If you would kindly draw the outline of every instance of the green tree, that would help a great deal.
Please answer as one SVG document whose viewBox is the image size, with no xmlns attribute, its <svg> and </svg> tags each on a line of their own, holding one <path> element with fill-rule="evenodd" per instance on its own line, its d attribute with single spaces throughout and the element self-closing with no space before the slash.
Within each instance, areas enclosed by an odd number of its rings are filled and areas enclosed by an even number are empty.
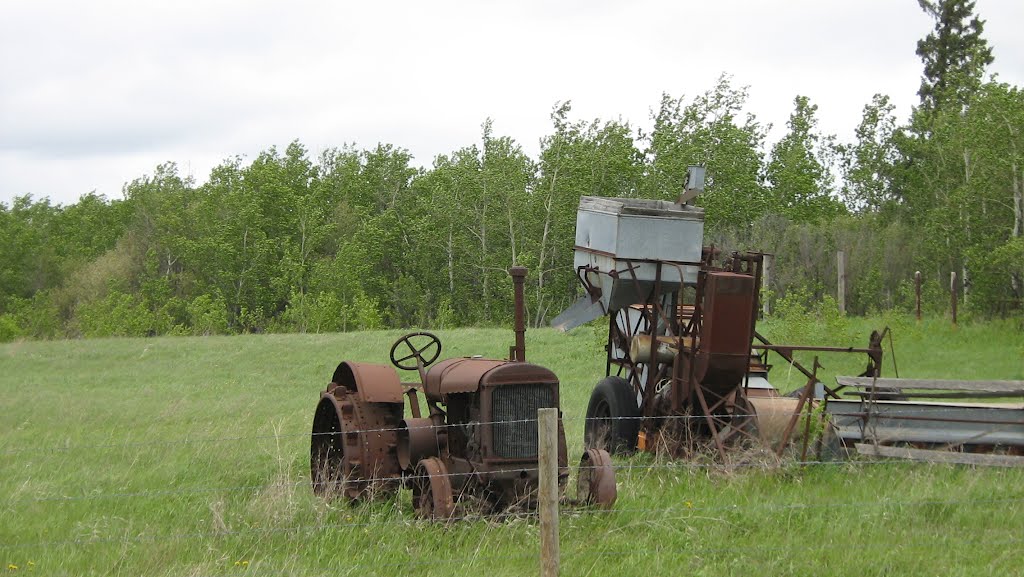
<svg viewBox="0 0 1024 577">
<path fill-rule="evenodd" d="M 752 114 L 742 113 L 748 98 L 748 87 L 734 88 L 728 76 L 722 74 L 714 87 L 685 104 L 682 97 L 676 99 L 663 95 L 649 140 L 648 155 L 651 163 L 645 188 L 647 197 L 675 200 L 685 187 L 686 174 L 688 165 L 704 165 L 707 171 L 705 190 L 695 203 L 706 208 L 707 225 L 712 231 L 724 225 L 739 229 L 747 227 L 766 210 L 767 198 L 761 180 L 764 159 L 761 150 L 764 143 L 765 131 Z"/>
<path fill-rule="evenodd" d="M 876 94 L 864 108 L 862 119 L 855 131 L 856 143 L 841 148 L 843 175 L 842 195 L 848 207 L 856 211 L 876 213 L 891 207 L 896 198 L 894 187 L 894 173 L 900 160 L 899 152 L 895 139 L 897 124 L 894 114 L 894 106 L 887 95 Z"/>
<path fill-rule="evenodd" d="M 634 197 L 639 193 L 643 177 L 644 166 L 642 153 L 637 150 L 630 125 L 614 121 L 603 122 L 598 119 L 588 122 L 570 120 L 571 102 L 561 102 L 554 106 L 551 116 L 554 132 L 542 139 L 537 184 L 530 197 L 528 217 L 531 227 L 530 276 L 536 284 L 530 302 L 534 324 L 540 326 L 550 316 L 559 312 L 574 300 L 577 287 L 573 267 L 576 210 L 581 196 Z"/>
<path fill-rule="evenodd" d="M 795 108 L 788 121 L 788 133 L 773 146 L 766 172 L 772 200 L 771 209 L 784 215 L 795 222 L 810 222 L 827 221 L 843 211 L 843 207 L 833 196 L 834 177 L 831 170 L 835 149 L 834 137 L 823 135 L 817 131 L 816 105 L 811 104 L 807 97 L 797 96 L 794 101 Z"/>
<path fill-rule="evenodd" d="M 918 0 L 920 7 L 936 21 L 933 32 L 918 42 L 916 52 L 924 64 L 922 82 L 918 93 L 921 99 L 921 110 L 928 118 L 945 107 L 947 103 L 958 109 L 965 105 L 973 92 L 980 86 L 986 66 L 992 63 L 994 59 L 988 43 L 982 36 L 985 22 L 975 14 L 975 0 Z"/>
</svg>

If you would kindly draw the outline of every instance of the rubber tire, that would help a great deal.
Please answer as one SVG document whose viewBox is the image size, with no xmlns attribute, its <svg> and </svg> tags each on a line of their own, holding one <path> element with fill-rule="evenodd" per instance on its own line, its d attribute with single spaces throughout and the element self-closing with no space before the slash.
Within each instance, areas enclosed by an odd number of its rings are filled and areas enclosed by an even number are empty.
<svg viewBox="0 0 1024 577">
<path fill-rule="evenodd" d="M 632 454 L 636 448 L 641 413 L 636 401 L 636 394 L 631 384 L 623 378 L 615 376 L 608 376 L 600 381 L 594 388 L 587 408 L 585 428 L 585 448 L 594 448 L 607 450 L 611 454 Z"/>
</svg>

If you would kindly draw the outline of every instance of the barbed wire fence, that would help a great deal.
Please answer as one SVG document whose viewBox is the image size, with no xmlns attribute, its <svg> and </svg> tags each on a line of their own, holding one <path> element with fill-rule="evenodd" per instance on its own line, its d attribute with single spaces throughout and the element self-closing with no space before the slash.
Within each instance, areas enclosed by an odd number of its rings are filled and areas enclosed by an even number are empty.
<svg viewBox="0 0 1024 577">
<path fill-rule="evenodd" d="M 833 510 L 853 507 L 863 509 L 911 509 L 923 507 L 951 507 L 964 509 L 995 508 L 1018 510 L 1016 506 L 1024 503 L 1023 488 L 1019 494 L 989 498 L 971 498 L 859 501 L 832 500 L 818 503 L 788 503 L 770 502 L 707 506 L 695 506 L 689 501 L 656 508 L 620 506 L 609 509 L 589 509 L 578 512 L 556 512 L 556 517 L 566 521 L 566 529 L 577 530 L 576 519 L 583 517 L 613 517 L 617 515 L 646 515 L 664 522 L 686 523 L 700 513 L 749 512 L 778 513 L 797 510 Z M 116 534 L 36 540 L 0 541 L 0 551 L 40 550 L 58 547 L 85 547 L 107 543 L 135 545 L 156 542 L 259 537 L 269 535 L 301 535 L 385 526 L 404 527 L 429 527 L 429 522 L 409 519 L 402 510 L 358 522 L 305 524 L 267 527 L 248 526 L 235 529 L 135 535 Z M 762 469 L 768 467 L 846 467 L 855 468 L 878 465 L 925 467 L 929 465 L 904 460 L 876 459 L 789 461 L 780 458 L 769 465 L 764 462 L 694 462 L 666 459 L 644 462 L 634 458 L 615 462 L 615 472 L 626 476 L 618 484 L 631 483 L 629 476 L 643 472 L 670 471 Z M 65 503 L 75 501 L 121 501 L 219 493 L 223 494 L 254 493 L 266 489 L 270 484 L 249 484 L 198 486 L 132 491 L 106 491 L 81 487 L 59 494 L 14 494 L 5 499 L 7 507 L 15 511 L 24 504 Z M 69 445 L 61 447 L 4 446 L 0 454 L 44 459 L 80 452 L 159 447 L 189 447 L 213 445 L 220 443 L 316 436 L 310 433 L 267 434 L 200 437 L 186 436 L 174 439 Z M 510 513 L 476 513 L 455 515 L 447 521 L 474 521 L 494 525 L 513 519 L 523 519 L 532 525 L 541 515 L 538 510 Z M 690 555 L 713 552 L 714 547 L 683 551 L 655 546 L 645 550 L 579 550 L 584 556 L 648 555 Z M 535 550 L 512 555 L 474 555 L 473 562 L 517 558 L 525 560 L 536 559 L 539 553 Z M 423 561 L 413 559 L 393 562 L 394 567 L 414 566 L 420 563 L 467 563 L 466 557 Z M 397 428 L 371 428 L 354 431 L 321 433 L 327 435 L 392 432 Z M 313 488 L 313 482 L 306 480 L 272 484 L 294 488 Z M 519 423 L 537 423 L 537 419 L 473 423 L 479 425 Z M 369 483 L 393 481 L 393 477 L 371 476 L 360 480 Z M 383 564 L 375 562 L 371 564 L 353 564 L 345 569 L 378 568 Z M 543 468 L 541 464 L 537 467 L 517 467 L 505 471 L 533 472 Z M 695 415 L 676 415 L 665 419 L 705 419 Z M 477 473 L 449 472 L 449 478 L 471 476 Z M 426 478 L 422 476 L 404 475 L 403 482 Z M 561 417 L 563 421 L 578 421 L 582 418 Z M 1006 544 L 1019 543 L 1023 539 L 1013 539 Z M 577 550 L 574 546 L 565 551 L 570 554 Z"/>
<path fill-rule="evenodd" d="M 25 454 L 32 454 L 44 456 L 74 451 L 91 450 L 106 450 L 213 444 L 233 442 L 301 438 L 306 439 L 317 436 L 339 435 L 343 432 L 333 432 L 313 433 L 307 432 L 285 433 L 270 433 L 261 432 L 248 435 L 237 435 L 208 437 L 198 436 L 186 436 L 172 439 L 132 440 L 121 443 L 100 443 L 76 445 L 40 446 L 13 446 L 9 444 L 0 445 L 0 456 L 11 456 Z M 649 417 L 603 417 L 596 419 L 582 417 L 560 416 L 561 422 L 576 422 L 590 420 L 611 421 L 641 421 Z M 664 415 L 656 418 L 660 421 L 703 421 L 707 418 L 702 415 Z M 496 421 L 475 421 L 470 424 L 476 426 L 483 425 L 537 423 L 536 418 Z M 400 427 L 381 427 L 345 430 L 344 433 L 365 433 L 396 432 L 404 429 Z M 884 416 L 912 416 L 918 414 L 912 410 L 888 409 Z M 963 410 L 957 407 L 937 408 L 929 410 L 933 414 L 956 413 Z M 755 413 L 734 413 L 727 416 L 731 418 L 754 418 L 759 416 Z M 806 412 L 793 413 L 779 412 L 775 416 L 784 417 L 806 417 Z M 443 425 L 417 425 L 418 428 L 440 429 L 457 426 L 450 424 Z M 1024 425 L 1024 417 L 1021 421 L 1001 423 L 1007 425 Z"/>
</svg>

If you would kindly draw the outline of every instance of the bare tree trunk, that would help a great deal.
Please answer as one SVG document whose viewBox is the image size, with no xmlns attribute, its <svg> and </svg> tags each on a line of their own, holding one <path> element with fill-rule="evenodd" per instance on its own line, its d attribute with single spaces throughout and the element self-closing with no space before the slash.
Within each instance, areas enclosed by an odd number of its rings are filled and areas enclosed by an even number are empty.
<svg viewBox="0 0 1024 577">
<path fill-rule="evenodd" d="M 962 270 L 963 302 L 967 304 L 970 290 L 970 281 L 968 265 L 968 258 L 965 254 L 962 259 Z M 970 151 L 965 148 L 963 152 L 965 187 L 970 191 L 972 172 L 973 168 L 970 161 Z M 961 215 L 964 222 L 965 231 L 967 235 L 968 246 L 970 245 L 971 239 L 971 226 L 969 212 L 966 218 L 963 218 L 963 208 L 961 208 Z"/>
<path fill-rule="evenodd" d="M 511 198 L 510 196 L 506 204 L 506 210 L 509 232 L 509 236 L 511 251 L 511 266 L 515 266 L 518 262 L 516 246 L 516 239 L 514 223 L 513 203 L 511 202 Z"/>
<path fill-rule="evenodd" d="M 244 263 L 243 267 L 239 274 L 238 280 L 236 286 L 235 305 L 238 311 L 236 315 L 241 316 L 241 306 L 240 302 L 241 298 L 240 296 L 242 292 L 244 284 L 244 276 L 246 271 Z M 246 227 L 243 234 L 243 246 L 242 248 L 243 264 L 246 260 L 248 227 Z"/>
<path fill-rule="evenodd" d="M 1021 181 L 1022 174 L 1018 164 L 1018 151 L 1016 141 L 1018 134 L 1016 126 L 1005 114 L 1003 117 L 1010 136 L 1009 141 L 1012 154 L 1011 165 L 1014 221 L 1011 233 L 1011 238 L 1019 238 L 1022 234 L 1024 227 L 1024 188 Z M 1011 272 L 1011 286 L 1012 294 L 1019 298 L 1024 294 L 1024 281 L 1018 272 Z"/>
<path fill-rule="evenodd" d="M 558 175 L 559 168 L 557 165 L 553 173 L 548 196 L 545 200 L 544 208 L 545 210 L 544 222 L 539 254 L 537 272 L 537 303 L 535 319 L 533 323 L 535 327 L 540 326 L 542 319 L 541 315 L 545 307 L 541 306 L 544 293 L 545 279 L 545 263 L 547 252 L 547 245 L 550 229 L 552 212 L 554 203 L 555 187 Z"/>
<path fill-rule="evenodd" d="M 1014 222 L 1011 234 L 1012 238 L 1019 238 L 1022 234 L 1022 227 L 1024 227 L 1024 188 L 1021 183 L 1021 179 L 1016 160 L 1014 160 L 1012 164 L 1013 177 L 1012 181 L 1013 187 L 1013 196 Z M 1011 273 L 1011 288 L 1015 296 L 1019 298 L 1022 294 L 1022 285 L 1024 281 L 1018 272 Z"/>
<path fill-rule="evenodd" d="M 481 227 L 481 273 L 483 277 L 482 282 L 482 288 L 484 303 L 484 317 L 486 321 L 490 321 L 490 308 L 489 281 L 488 283 L 489 272 L 486 267 L 487 248 L 486 239 L 486 222 L 482 220 Z"/>
<path fill-rule="evenodd" d="M 452 225 L 449 225 L 447 245 L 447 262 L 449 286 L 449 294 L 453 304 L 454 304 L 455 289 L 454 288 L 454 257 L 453 234 Z"/>
</svg>

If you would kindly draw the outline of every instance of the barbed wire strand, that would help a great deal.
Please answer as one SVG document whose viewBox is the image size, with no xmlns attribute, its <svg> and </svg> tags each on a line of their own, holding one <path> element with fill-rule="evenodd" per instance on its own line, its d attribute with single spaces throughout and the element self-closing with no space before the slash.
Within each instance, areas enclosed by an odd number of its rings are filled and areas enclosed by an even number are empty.
<svg viewBox="0 0 1024 577">
<path fill-rule="evenodd" d="M 870 501 L 815 503 L 810 504 L 796 503 L 784 504 L 768 503 L 706 507 L 689 507 L 605 509 L 587 509 L 587 513 L 600 515 L 629 513 L 648 513 L 660 515 L 660 520 L 684 520 L 690 518 L 694 512 L 731 511 L 819 509 L 854 507 L 873 508 L 907 508 L 936 505 L 991 505 L 1024 502 L 1024 497 L 996 499 L 966 499 L 952 500 L 930 499 L 911 501 Z M 141 535 L 133 537 L 116 536 L 30 542 L 0 543 L 0 549 L 13 549 L 106 543 L 136 543 L 158 541 L 174 541 L 198 538 L 213 538 L 257 534 L 266 534 L 300 532 L 311 532 L 329 529 L 364 528 L 369 526 L 430 524 L 432 521 L 407 519 L 403 517 L 392 517 L 371 522 L 307 525 L 283 527 L 248 527 L 236 530 L 174 533 L 167 535 Z M 448 521 L 484 520 L 494 518 L 525 518 L 539 516 L 535 510 L 511 513 L 476 514 L 449 518 Z M 666 517 L 666 513 L 688 513 L 678 517 Z M 567 520 L 573 516 L 563 515 Z"/>
<path fill-rule="evenodd" d="M 787 552 L 796 549 L 804 553 L 832 546 L 832 543 L 823 543 L 802 544 L 797 547 L 782 547 L 774 545 L 731 545 L 715 547 L 667 547 L 660 544 L 652 548 L 644 548 L 591 550 L 583 548 L 561 548 L 562 567 L 579 566 L 578 559 L 590 557 L 622 557 L 627 559 L 636 557 L 669 556 L 693 558 L 702 555 L 720 553 Z M 294 577 L 337 577 L 339 570 L 351 575 L 353 570 L 399 567 L 411 567 L 458 564 L 471 565 L 481 562 L 520 560 L 539 561 L 540 551 L 514 552 L 497 555 L 472 555 L 440 558 L 428 555 L 397 561 L 365 561 L 338 566 L 330 573 L 288 574 Z M 955 544 L 968 547 L 987 546 L 1003 547 L 1024 542 L 1024 539 L 1017 538 L 993 540 L 989 539 L 965 539 L 958 537 L 947 539 L 932 539 L 925 543 L 901 544 L 901 548 L 933 548 L 937 542 Z M 857 544 L 857 550 L 894 547 L 891 542 L 882 541 Z M 263 568 L 254 563 L 248 566 L 246 575 L 258 575 L 251 572 Z M 280 575 L 282 571 L 275 571 L 266 575 Z"/>
<path fill-rule="evenodd" d="M 627 463 L 612 465 L 614 473 L 659 470 L 731 470 L 742 469 L 785 470 L 807 467 L 852 467 L 882 465 L 915 465 L 922 468 L 933 467 L 947 468 L 948 463 L 931 463 L 899 459 L 811 461 L 788 461 L 777 459 L 767 462 L 715 463 L 709 462 Z M 134 498 L 153 498 L 177 495 L 229 492 L 257 491 L 285 487 L 312 487 L 314 482 L 309 480 L 282 483 L 278 482 L 259 484 L 188 487 L 175 489 L 158 489 L 116 493 L 91 493 L 75 495 L 51 495 L 21 498 L 11 497 L 9 502 L 55 502 L 97 500 L 112 500 Z M 347 482 L 361 484 L 396 483 L 430 478 L 430 475 L 397 475 L 380 477 L 376 476 L 325 481 L 320 484 L 330 487 L 341 487 Z M 525 467 L 485 471 L 451 472 L 441 475 L 454 478 L 489 474 L 531 472 L 538 471 L 537 467 Z M 596 466 L 579 466 L 575 470 L 602 469 Z"/>
<path fill-rule="evenodd" d="M 6 456 L 28 453 L 43 455 L 73 451 L 99 449 L 117 449 L 143 447 L 150 448 L 164 446 L 267 440 L 277 440 L 289 438 L 311 438 L 319 436 L 397 432 L 406 429 L 403 427 L 381 427 L 314 433 L 256 434 L 243 436 L 209 437 L 169 439 L 63 446 L 19 447 L 4 447 L 0 454 Z M 665 415 L 656 417 L 583 417 L 561 416 L 561 422 L 596 421 L 604 423 L 611 421 L 652 419 L 660 421 L 685 420 L 705 421 L 707 417 L 703 415 Z M 470 426 L 529 424 L 538 422 L 536 418 L 462 423 L 451 423 L 439 425 L 431 424 L 414 427 L 418 429 L 443 429 Z M 890 409 L 883 412 L 870 413 L 871 418 L 899 418 L 905 416 L 921 417 L 915 410 L 899 411 Z M 712 415 L 717 419 L 757 418 L 756 412 L 724 415 Z M 1017 421 L 986 421 L 978 424 L 990 424 L 998 426 L 1013 426 L 1024 425 L 1024 419 Z M 963 407 L 929 408 L 929 414 L 961 412 Z M 776 413 L 777 417 L 807 416 L 806 410 L 798 413 Z M 860 418 L 868 416 L 865 411 L 840 415 L 845 417 Z M 1016 406 L 1001 407 L 993 405 L 992 409 L 1024 410 Z M 914 419 L 928 421 L 927 416 Z M 942 421 L 940 416 L 936 421 Z"/>
</svg>

